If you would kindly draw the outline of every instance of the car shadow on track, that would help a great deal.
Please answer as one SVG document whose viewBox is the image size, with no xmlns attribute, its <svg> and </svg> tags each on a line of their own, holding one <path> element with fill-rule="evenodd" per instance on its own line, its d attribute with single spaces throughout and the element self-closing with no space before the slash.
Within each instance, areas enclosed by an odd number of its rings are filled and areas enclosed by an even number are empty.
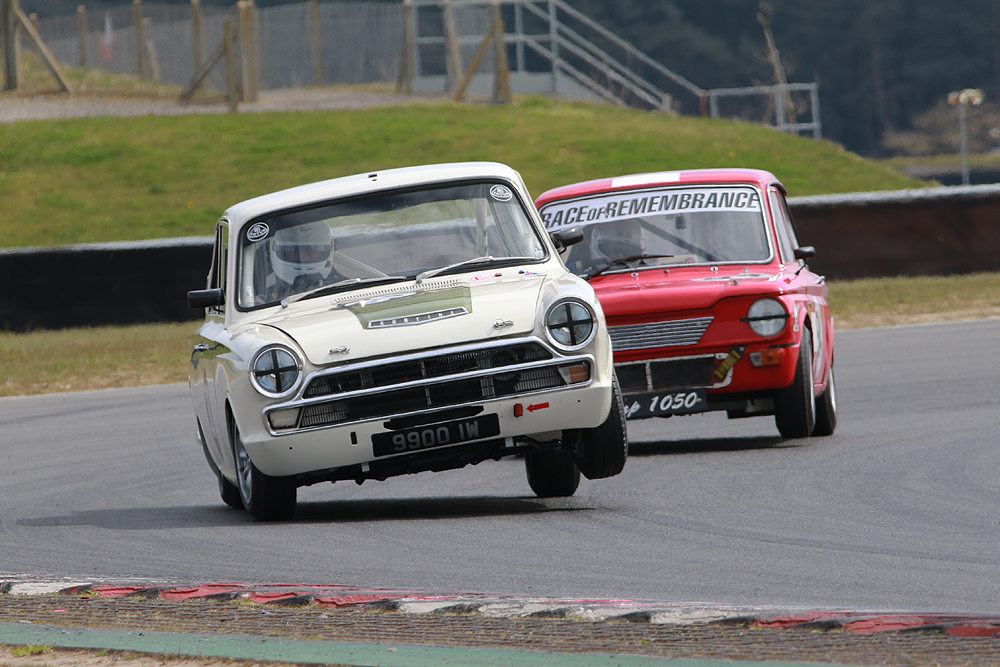
<svg viewBox="0 0 1000 667">
<path fill-rule="evenodd" d="M 543 501 L 535 498 L 467 497 L 449 497 L 445 498 L 422 498 L 347 500 L 301 503 L 297 506 L 294 522 L 328 522 L 337 523 L 397 520 L 481 518 L 503 516 L 511 516 L 587 510 L 587 507 L 573 507 L 560 500 Z"/>
<path fill-rule="evenodd" d="M 804 446 L 809 441 L 805 439 L 787 439 L 776 436 L 759 436 L 755 437 L 732 437 L 684 439 L 665 441 L 629 442 L 629 457 L 694 454 L 703 453 L 795 448 Z"/>
<path fill-rule="evenodd" d="M 541 500 L 533 498 L 475 497 L 449 497 L 445 498 L 413 498 L 308 502 L 300 502 L 290 523 L 340 523 L 400 520 L 479 518 L 590 510 L 588 507 L 573 507 L 565 499 Z M 135 530 L 150 531 L 168 529 L 200 527 L 221 527 L 255 522 L 244 512 L 220 506 L 188 506 L 83 510 L 64 515 L 22 519 L 15 522 L 21 526 L 39 528 L 86 526 L 128 531 Z"/>
</svg>

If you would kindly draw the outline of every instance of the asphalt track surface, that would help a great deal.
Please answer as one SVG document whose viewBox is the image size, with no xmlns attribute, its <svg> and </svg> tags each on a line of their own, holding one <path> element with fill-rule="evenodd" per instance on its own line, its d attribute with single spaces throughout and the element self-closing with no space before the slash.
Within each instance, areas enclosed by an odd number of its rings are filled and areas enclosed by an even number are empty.
<svg viewBox="0 0 1000 667">
<path fill-rule="evenodd" d="M 213 478 L 195 444 L 192 410 L 185 385 L 0 399 L 0 572 L 118 580 L 137 576 L 163 581 L 266 581 L 569 597 L 946 612 L 993 612 L 1000 597 L 1000 475 L 999 320 L 839 332 L 835 350 L 841 422 L 834 437 L 783 441 L 769 418 L 729 421 L 719 414 L 630 423 L 631 457 L 622 476 L 583 484 L 574 498 L 542 501 L 531 496 L 520 460 L 487 463 L 457 471 L 397 478 L 381 483 L 321 485 L 300 490 L 300 511 L 290 524 L 257 524 L 220 504 Z"/>
</svg>

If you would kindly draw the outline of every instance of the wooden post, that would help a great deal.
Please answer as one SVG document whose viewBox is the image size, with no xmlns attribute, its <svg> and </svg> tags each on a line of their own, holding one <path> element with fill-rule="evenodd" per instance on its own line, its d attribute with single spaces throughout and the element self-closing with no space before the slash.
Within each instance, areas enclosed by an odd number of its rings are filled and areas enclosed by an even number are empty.
<svg viewBox="0 0 1000 667">
<path fill-rule="evenodd" d="M 133 0 L 133 13 L 135 37 L 136 62 L 137 74 L 140 79 L 145 80 L 145 70 L 144 55 L 145 47 L 143 35 L 141 0 Z"/>
<path fill-rule="evenodd" d="M 473 59 L 465 73 L 455 93 L 454 98 L 456 102 L 461 100 L 465 92 L 488 49 L 490 43 L 494 36 L 494 32 L 491 28 L 486 34 L 481 42 Z"/>
<path fill-rule="evenodd" d="M 491 0 L 490 6 L 491 18 L 491 29 L 494 35 L 493 41 L 496 57 L 496 61 L 493 84 L 493 99 L 496 104 L 508 104 L 513 101 L 505 37 L 505 27 L 502 19 L 499 2 L 495 0 Z"/>
<path fill-rule="evenodd" d="M 441 4 L 443 15 L 444 38 L 447 52 L 446 61 L 447 83 L 447 91 L 452 94 L 457 91 L 463 72 L 459 40 L 451 0 L 441 0 Z"/>
<path fill-rule="evenodd" d="M 142 19 L 143 31 L 145 38 L 146 55 L 148 60 L 150 73 L 154 81 L 160 82 L 160 71 L 157 53 L 153 37 L 152 24 L 152 20 L 149 16 Z"/>
<path fill-rule="evenodd" d="M 403 42 L 400 65 L 400 70 L 396 88 L 397 92 L 412 93 L 412 80 L 416 74 L 416 60 L 415 56 L 416 40 L 416 27 L 414 11 L 414 6 L 412 0 L 404 0 L 403 4 L 404 20 L 404 27 Z"/>
<path fill-rule="evenodd" d="M 204 41 L 203 18 L 200 9 L 200 0 L 191 0 L 192 30 L 192 36 L 193 58 L 196 72 L 200 71 L 204 63 Z"/>
<path fill-rule="evenodd" d="M 224 32 L 223 45 L 225 61 L 227 93 L 227 98 L 229 111 L 234 113 L 238 111 L 238 102 L 236 60 L 233 50 L 234 32 L 232 20 L 227 18 L 224 24 Z"/>
<path fill-rule="evenodd" d="M 310 0 L 311 20 L 311 55 L 314 73 L 314 85 L 322 87 L 323 81 L 322 46 L 321 38 L 320 17 L 320 8 L 318 0 Z"/>
<path fill-rule="evenodd" d="M 256 102 L 258 97 L 258 71 L 256 65 L 259 61 L 259 49 L 256 37 L 254 13 L 255 8 L 251 0 L 241 0 L 237 3 L 239 20 L 240 55 L 243 81 L 243 102 Z"/>
<path fill-rule="evenodd" d="M 79 55 L 78 59 L 79 67 L 83 68 L 87 68 L 87 26 L 86 9 L 84 5 L 77 6 L 77 25 L 78 45 Z"/>
<path fill-rule="evenodd" d="M 16 22 L 13 9 L 13 0 L 0 0 L 0 40 L 3 46 L 3 58 L 4 90 L 17 90 L 18 78 L 15 38 L 15 26 Z"/>
<path fill-rule="evenodd" d="M 19 8 L 17 0 L 13 0 L 12 4 L 14 9 L 14 13 L 13 17 L 21 29 L 25 30 L 35 45 L 44 62 L 59 84 L 63 92 L 72 92 L 68 81 L 62 72 L 55 57 L 42 40 L 26 14 Z M 15 47 L 17 46 L 15 38 Z"/>
</svg>

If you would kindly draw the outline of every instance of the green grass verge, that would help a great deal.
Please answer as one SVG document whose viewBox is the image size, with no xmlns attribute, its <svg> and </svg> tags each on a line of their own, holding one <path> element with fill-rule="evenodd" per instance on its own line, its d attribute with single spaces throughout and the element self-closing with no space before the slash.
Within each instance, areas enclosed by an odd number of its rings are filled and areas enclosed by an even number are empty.
<svg viewBox="0 0 1000 667">
<path fill-rule="evenodd" d="M 190 348 L 187 338 L 198 326 L 196 322 L 187 323 L 42 331 L 22 334 L 0 333 L 0 396 L 24 395 L 77 390 L 186 382 Z M 1000 273 L 945 277 L 873 279 L 830 283 L 830 301 L 838 329 L 1000 317 Z"/>
<path fill-rule="evenodd" d="M 244 199 L 304 183 L 356 173 L 417 164 L 471 160 L 494 160 L 508 164 L 521 172 L 533 196 L 555 186 L 581 180 L 648 171 L 708 167 L 756 167 L 776 172 L 792 195 L 899 189 L 927 184 L 847 152 L 833 143 L 786 135 L 745 123 L 678 116 L 531 97 L 503 107 L 441 103 L 347 111 L 81 119 L 21 122 L 0 126 L 0 197 L 4 202 L 0 225 L 0 246 L 18 247 L 208 235 L 223 209 Z"/>
</svg>

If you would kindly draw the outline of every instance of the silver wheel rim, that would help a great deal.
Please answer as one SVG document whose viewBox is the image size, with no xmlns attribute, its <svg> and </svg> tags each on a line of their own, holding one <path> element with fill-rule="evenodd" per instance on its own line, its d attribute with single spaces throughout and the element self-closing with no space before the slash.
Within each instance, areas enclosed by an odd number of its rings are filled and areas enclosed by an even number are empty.
<svg viewBox="0 0 1000 667">
<path fill-rule="evenodd" d="M 249 505 L 251 498 L 252 486 L 251 463 L 247 453 L 238 432 L 234 432 L 234 445 L 239 489 L 244 504 Z"/>
<path fill-rule="evenodd" d="M 829 374 L 828 387 L 827 391 L 829 392 L 830 404 L 832 408 L 834 413 L 836 413 L 837 404 L 836 399 L 836 394 L 834 378 L 834 372 L 831 367 Z"/>
</svg>

